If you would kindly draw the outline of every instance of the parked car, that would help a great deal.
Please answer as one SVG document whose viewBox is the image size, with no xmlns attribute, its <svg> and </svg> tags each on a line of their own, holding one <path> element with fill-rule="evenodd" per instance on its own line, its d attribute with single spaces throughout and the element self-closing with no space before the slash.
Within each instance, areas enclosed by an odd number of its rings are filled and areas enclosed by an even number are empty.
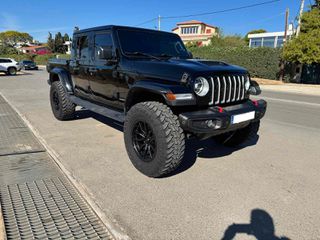
<svg viewBox="0 0 320 240">
<path fill-rule="evenodd" d="M 21 62 L 20 60 L 20 64 L 22 68 L 22 69 L 27 70 L 38 70 L 38 67 L 35 62 L 34 62 L 30 60 L 22 60 Z"/>
<path fill-rule="evenodd" d="M 13 59 L 9 58 L 0 58 L 0 72 L 3 72 L 7 74 L 8 75 L 16 75 L 17 71 L 20 71 L 21 69 L 21 68 L 20 64 Z"/>
<path fill-rule="evenodd" d="M 256 138 L 261 119 L 266 111 L 267 103 L 263 100 L 251 100 L 249 95 L 257 95 L 261 92 L 257 83 L 251 80 L 248 71 L 243 68 L 218 61 L 193 59 L 178 35 L 172 33 L 136 28 L 117 26 L 104 26 L 88 29 L 75 31 L 73 36 L 72 55 L 70 60 L 57 59 L 49 60 L 47 67 L 49 72 L 50 96 L 50 101 L 53 114 L 58 120 L 66 120 L 75 119 L 75 106 L 80 106 L 118 121 L 124 124 L 124 139 L 127 152 L 132 163 L 142 173 L 151 177 L 159 177 L 169 173 L 179 166 L 183 158 L 185 149 L 185 139 L 192 137 L 203 139 L 213 138 L 222 144 L 228 146 L 236 146 Z"/>
</svg>

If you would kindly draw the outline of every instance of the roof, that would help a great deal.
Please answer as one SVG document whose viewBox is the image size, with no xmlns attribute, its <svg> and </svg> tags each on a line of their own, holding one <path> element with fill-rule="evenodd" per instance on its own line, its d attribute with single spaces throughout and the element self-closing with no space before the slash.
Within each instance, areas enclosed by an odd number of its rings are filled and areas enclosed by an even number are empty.
<svg viewBox="0 0 320 240">
<path fill-rule="evenodd" d="M 183 25 L 198 24 L 202 24 L 208 26 L 208 27 L 217 28 L 216 26 L 210 25 L 201 21 L 195 20 L 191 20 L 189 21 L 188 21 L 177 23 L 178 27 L 179 25 Z"/>
<path fill-rule="evenodd" d="M 33 46 L 25 47 L 21 47 L 21 49 L 26 50 L 34 50 L 35 49 L 47 47 L 48 46 L 42 45 L 38 45 L 40 46 Z"/>
<path fill-rule="evenodd" d="M 269 37 L 284 36 L 284 31 L 280 32 L 270 32 L 262 33 L 248 34 L 248 38 L 251 39 L 249 38 L 254 38 Z M 293 35 L 293 31 L 289 31 L 288 29 L 287 34 L 288 36 Z"/>
<path fill-rule="evenodd" d="M 104 26 L 99 26 L 91 28 L 83 29 L 75 31 L 74 30 L 74 34 L 79 34 L 87 32 L 96 31 L 106 30 L 115 29 L 130 29 L 135 30 L 157 32 L 157 33 L 161 32 L 169 34 L 173 34 L 170 32 L 162 31 L 151 29 L 141 28 L 128 26 L 110 25 L 106 25 Z"/>
</svg>

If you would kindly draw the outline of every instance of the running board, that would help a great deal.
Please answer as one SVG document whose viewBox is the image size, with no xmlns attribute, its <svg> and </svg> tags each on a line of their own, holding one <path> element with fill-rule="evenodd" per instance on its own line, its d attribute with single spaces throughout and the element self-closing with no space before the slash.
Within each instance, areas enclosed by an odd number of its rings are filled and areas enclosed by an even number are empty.
<svg viewBox="0 0 320 240">
<path fill-rule="evenodd" d="M 87 101 L 75 96 L 69 96 L 70 100 L 75 104 L 79 106 L 83 107 L 86 109 L 99 114 L 117 121 L 122 123 L 124 122 L 125 114 L 119 111 L 113 110 L 109 108 L 98 105 Z"/>
</svg>

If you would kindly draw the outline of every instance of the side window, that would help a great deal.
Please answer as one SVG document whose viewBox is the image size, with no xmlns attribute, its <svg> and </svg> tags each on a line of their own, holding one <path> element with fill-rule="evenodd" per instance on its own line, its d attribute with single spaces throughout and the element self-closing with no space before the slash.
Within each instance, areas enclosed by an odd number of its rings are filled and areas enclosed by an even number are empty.
<svg viewBox="0 0 320 240">
<path fill-rule="evenodd" d="M 10 59 L 6 59 L 5 62 L 8 63 L 12 63 L 12 62 Z"/>
<path fill-rule="evenodd" d="M 0 59 L 0 63 L 4 63 L 4 59 Z"/>
<path fill-rule="evenodd" d="M 83 59 L 88 59 L 89 57 L 89 50 L 88 37 L 86 36 L 80 36 L 82 37 L 78 38 L 78 42 L 77 46 L 78 50 L 78 58 Z"/>
<path fill-rule="evenodd" d="M 104 48 L 108 48 L 112 49 L 113 47 L 113 43 L 111 33 L 103 33 L 99 34 L 96 34 L 95 37 L 94 41 L 95 43 L 94 47 L 95 57 L 96 60 L 99 60 L 100 51 Z"/>
</svg>

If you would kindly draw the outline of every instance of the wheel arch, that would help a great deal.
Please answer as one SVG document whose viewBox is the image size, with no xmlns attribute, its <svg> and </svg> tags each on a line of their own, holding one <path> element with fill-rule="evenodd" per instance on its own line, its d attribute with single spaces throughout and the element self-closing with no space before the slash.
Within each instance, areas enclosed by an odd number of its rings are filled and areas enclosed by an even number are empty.
<svg viewBox="0 0 320 240">
<path fill-rule="evenodd" d="M 49 78 L 48 82 L 50 85 L 54 82 L 56 81 L 60 81 L 62 84 L 67 93 L 72 94 L 74 93 L 74 89 L 73 82 L 72 82 L 70 74 L 65 70 L 60 68 L 53 68 L 50 72 L 49 74 Z"/>
<path fill-rule="evenodd" d="M 138 103 L 148 101 L 155 101 L 160 102 L 166 104 L 167 102 L 165 95 L 167 93 L 171 91 L 169 89 L 165 89 L 158 86 L 154 86 L 150 85 L 148 86 L 144 85 L 146 86 L 135 86 L 130 89 L 127 96 L 125 104 L 125 111 L 128 112 L 132 106 Z"/>
</svg>

